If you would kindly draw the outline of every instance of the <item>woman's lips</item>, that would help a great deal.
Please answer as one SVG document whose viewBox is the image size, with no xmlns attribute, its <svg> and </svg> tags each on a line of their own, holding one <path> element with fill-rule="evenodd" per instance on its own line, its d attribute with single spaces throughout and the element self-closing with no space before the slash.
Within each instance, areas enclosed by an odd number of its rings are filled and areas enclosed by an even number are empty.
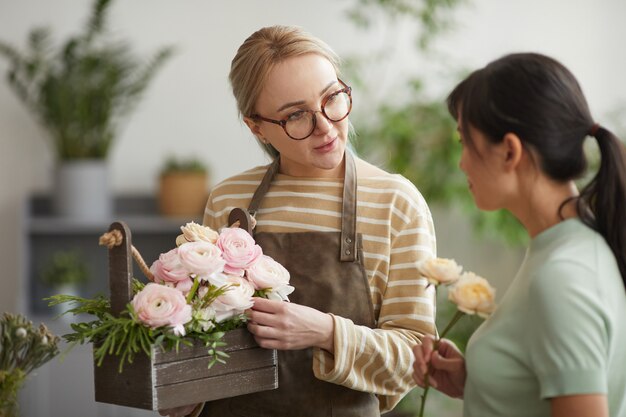
<svg viewBox="0 0 626 417">
<path fill-rule="evenodd" d="M 335 137 L 329 142 L 321 146 L 314 148 L 314 150 L 319 152 L 326 153 L 332 151 L 335 147 L 337 142 L 337 138 Z"/>
</svg>

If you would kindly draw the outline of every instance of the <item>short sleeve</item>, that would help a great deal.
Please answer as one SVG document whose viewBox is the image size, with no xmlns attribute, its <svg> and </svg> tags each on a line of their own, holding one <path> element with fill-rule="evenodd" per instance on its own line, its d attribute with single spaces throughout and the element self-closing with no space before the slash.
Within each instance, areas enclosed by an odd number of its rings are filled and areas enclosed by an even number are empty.
<svg viewBox="0 0 626 417">
<path fill-rule="evenodd" d="M 528 323 L 530 329 L 527 341 L 530 345 L 531 361 L 540 386 L 540 395 L 543 399 L 558 396 L 580 394 L 607 393 L 607 380 L 608 335 L 606 321 L 593 270 L 577 261 L 557 261 L 542 267 L 531 283 L 529 297 L 530 301 Z"/>
</svg>

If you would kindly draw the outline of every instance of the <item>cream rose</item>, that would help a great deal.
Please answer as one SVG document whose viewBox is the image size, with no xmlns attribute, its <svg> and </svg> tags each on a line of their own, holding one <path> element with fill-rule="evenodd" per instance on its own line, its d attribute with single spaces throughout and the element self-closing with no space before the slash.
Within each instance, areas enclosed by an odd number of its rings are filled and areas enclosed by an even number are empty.
<svg viewBox="0 0 626 417">
<path fill-rule="evenodd" d="M 484 318 L 491 314 L 495 308 L 495 289 L 489 284 L 487 280 L 471 272 L 467 272 L 462 274 L 460 278 L 454 285 L 450 287 L 448 294 L 450 300 L 456 304 L 459 310 L 467 314 L 476 314 Z"/>
<path fill-rule="evenodd" d="M 182 264 L 193 276 L 201 280 L 205 281 L 209 280 L 212 276 L 223 272 L 225 264 L 221 250 L 215 245 L 208 242 L 201 241 L 185 243 L 178 248 L 179 257 Z"/>
<path fill-rule="evenodd" d="M 271 289 L 266 293 L 269 299 L 289 301 L 287 296 L 294 291 L 294 287 L 289 285 L 290 275 L 286 268 L 272 258 L 266 255 L 262 255 L 261 257 L 253 266 L 246 270 L 246 276 L 256 290 L 260 290 Z"/>
<path fill-rule="evenodd" d="M 215 310 L 215 320 L 218 323 L 236 316 L 243 313 L 247 309 L 251 308 L 253 305 L 252 297 L 254 293 L 254 287 L 245 279 L 238 276 L 228 275 L 228 287 L 225 293 L 216 298 L 211 305 Z"/>
<path fill-rule="evenodd" d="M 152 328 L 156 328 L 164 326 L 168 326 L 172 328 L 175 334 L 185 336 L 185 330 L 184 325 L 192 319 L 192 310 L 191 306 L 187 304 L 184 296 L 179 290 L 171 288 L 167 286 L 154 283 L 149 283 L 138 293 L 134 297 L 131 303 L 138 319 L 143 323 Z"/>
<path fill-rule="evenodd" d="M 196 242 L 203 241 L 215 244 L 219 236 L 218 232 L 217 232 L 209 227 L 198 224 L 194 222 L 189 222 L 185 226 L 181 226 L 182 236 L 186 242 Z M 177 245 L 179 241 L 180 241 L 177 237 Z"/>
<path fill-rule="evenodd" d="M 244 230 L 240 228 L 224 228 L 221 232 L 216 244 L 222 251 L 225 262 L 224 272 L 232 275 L 243 276 L 245 270 L 251 268 L 259 259 L 263 254 L 260 246 L 256 244 L 253 238 Z"/>
<path fill-rule="evenodd" d="M 460 277 L 462 270 L 462 266 L 458 265 L 455 260 L 443 258 L 430 258 L 418 262 L 417 267 L 418 271 L 427 279 L 430 284 L 437 285 L 443 284 L 448 285 L 457 281 Z"/>
</svg>

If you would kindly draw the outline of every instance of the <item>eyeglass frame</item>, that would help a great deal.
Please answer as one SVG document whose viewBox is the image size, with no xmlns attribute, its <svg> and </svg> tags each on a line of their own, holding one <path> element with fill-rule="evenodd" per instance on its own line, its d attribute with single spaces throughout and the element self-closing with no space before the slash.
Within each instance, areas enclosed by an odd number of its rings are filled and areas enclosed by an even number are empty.
<svg viewBox="0 0 626 417">
<path fill-rule="evenodd" d="M 321 110 L 300 110 L 309 113 L 313 115 L 313 121 L 312 128 L 309 134 L 302 138 L 294 138 L 286 131 L 286 126 L 288 119 L 291 114 L 286 116 L 284 119 L 278 120 L 266 118 L 256 113 L 250 116 L 251 119 L 256 120 L 260 120 L 281 126 L 285 133 L 290 139 L 298 141 L 307 139 L 312 135 L 316 128 L 317 120 L 316 113 L 321 113 L 329 122 L 339 122 L 345 119 L 350 114 L 352 107 L 351 87 L 338 78 L 338 80 L 344 87 L 332 93 L 323 100 L 320 106 Z M 349 108 L 345 116 L 337 120 L 330 119 L 325 112 L 325 106 L 329 99 L 343 92 L 347 94 L 350 100 Z"/>
</svg>

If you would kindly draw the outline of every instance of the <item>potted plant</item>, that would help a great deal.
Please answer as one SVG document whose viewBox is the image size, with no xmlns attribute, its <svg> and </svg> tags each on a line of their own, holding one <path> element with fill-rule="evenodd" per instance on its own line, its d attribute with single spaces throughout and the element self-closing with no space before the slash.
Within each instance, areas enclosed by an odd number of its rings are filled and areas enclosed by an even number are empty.
<svg viewBox="0 0 626 417">
<path fill-rule="evenodd" d="M 208 196 L 208 168 L 199 160 L 194 158 L 184 159 L 173 157 L 168 158 L 161 172 L 159 180 L 159 189 L 158 196 L 159 210 L 163 215 L 175 217 L 196 218 L 202 216 L 204 207 Z"/>
<path fill-rule="evenodd" d="M 47 131 L 58 162 L 53 196 L 57 214 L 74 218 L 108 218 L 111 213 L 111 200 L 108 192 L 106 158 L 119 130 L 121 121 L 128 117 L 139 101 L 153 77 L 174 51 L 171 47 L 161 48 L 146 60 L 140 60 L 132 52 L 127 42 L 113 38 L 107 31 L 107 14 L 111 0 L 94 0 L 91 14 L 82 32 L 66 40 L 63 44 L 55 46 L 48 28 L 35 28 L 30 32 L 26 49 L 22 52 L 10 44 L 0 41 L 0 55 L 9 61 L 7 80 L 11 88 Z"/>
<path fill-rule="evenodd" d="M 89 282 L 89 274 L 86 262 L 83 259 L 78 251 L 74 250 L 64 250 L 55 252 L 41 271 L 40 277 L 43 284 L 50 288 L 52 292 L 65 294 L 78 295 L 78 287 L 83 284 Z"/>
</svg>

